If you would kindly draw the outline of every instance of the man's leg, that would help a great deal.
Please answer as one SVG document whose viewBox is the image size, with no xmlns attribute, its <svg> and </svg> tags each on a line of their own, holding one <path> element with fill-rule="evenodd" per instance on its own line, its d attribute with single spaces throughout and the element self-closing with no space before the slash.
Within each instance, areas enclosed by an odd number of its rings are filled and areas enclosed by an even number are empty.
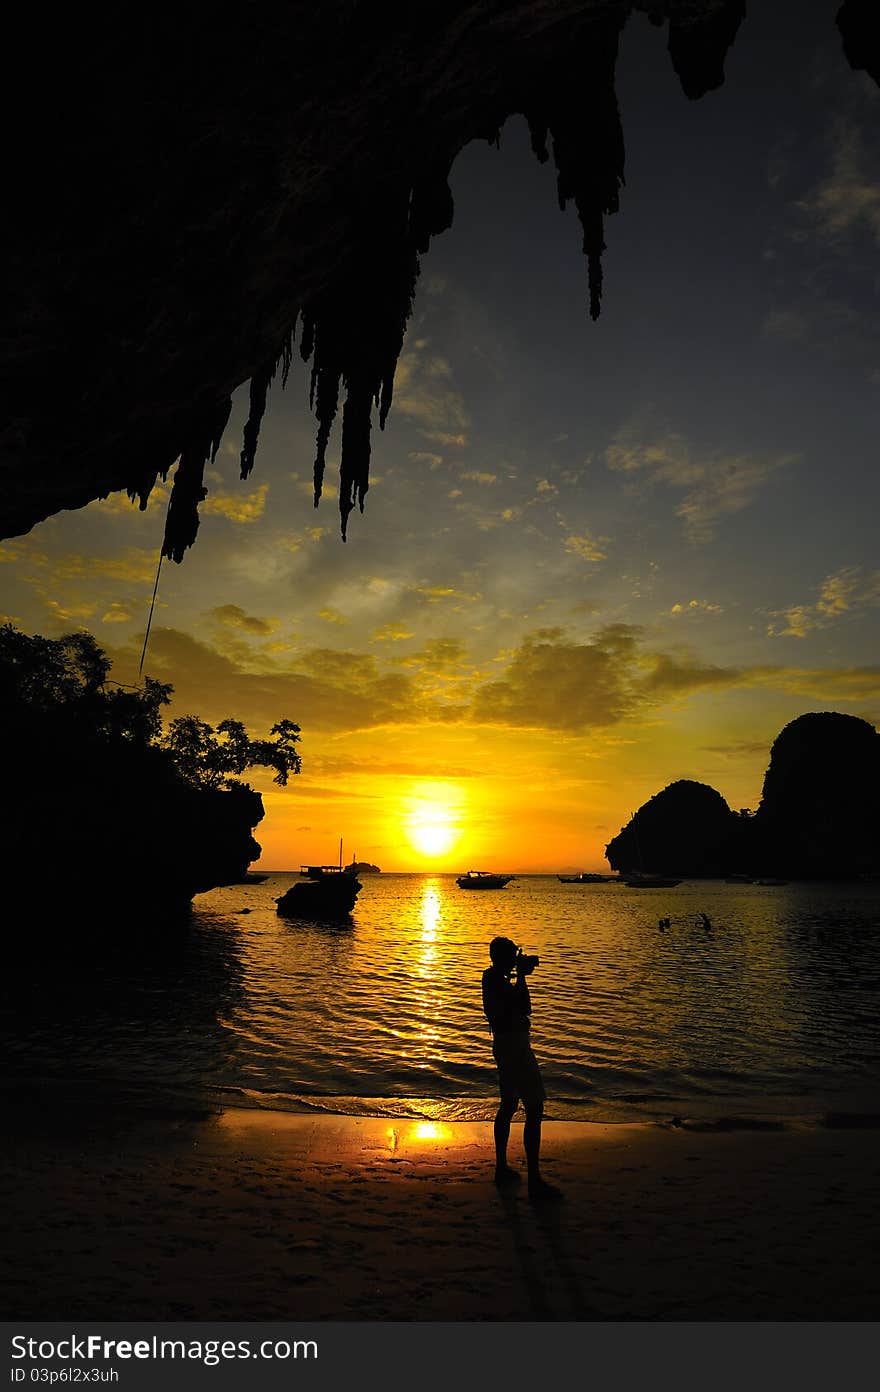
<svg viewBox="0 0 880 1392">
<path fill-rule="evenodd" d="M 494 1129 L 496 1160 L 495 1183 L 515 1182 L 520 1177 L 507 1163 L 507 1151 L 511 1121 L 518 1104 L 518 1099 L 502 1098 L 495 1118 Z"/>
<path fill-rule="evenodd" d="M 541 1184 L 539 1161 L 543 1107 L 542 1102 L 525 1103 L 525 1120 L 523 1138 L 527 1164 L 529 1188 Z"/>
<path fill-rule="evenodd" d="M 540 1173 L 539 1159 L 543 1113 L 543 1101 L 525 1103 L 525 1120 L 523 1137 L 528 1169 L 528 1187 L 529 1197 L 535 1199 L 556 1199 L 561 1197 L 561 1191 L 544 1181 Z"/>
</svg>

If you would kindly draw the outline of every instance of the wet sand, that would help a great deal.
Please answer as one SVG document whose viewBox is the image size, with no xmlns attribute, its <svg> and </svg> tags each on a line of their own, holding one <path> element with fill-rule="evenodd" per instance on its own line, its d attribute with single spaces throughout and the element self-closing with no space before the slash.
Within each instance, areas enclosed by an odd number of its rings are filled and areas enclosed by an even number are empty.
<svg viewBox="0 0 880 1392">
<path fill-rule="evenodd" d="M 880 1240 L 880 1130 L 850 1126 L 704 1130 L 644 1125 L 545 1122 L 545 1174 L 566 1191 L 563 1204 L 540 1208 L 530 1205 L 524 1187 L 502 1196 L 492 1187 L 492 1125 L 301 1115 L 233 1109 L 198 1115 L 147 1113 L 127 1107 L 18 1112 L 6 1107 L 14 1136 L 0 1162 L 0 1198 L 9 1223 L 0 1301 L 7 1317 L 39 1319 L 700 1320 L 856 1320 L 877 1318 L 880 1283 L 876 1254 Z M 521 1125 L 513 1124 L 510 1159 L 521 1166 Z"/>
</svg>

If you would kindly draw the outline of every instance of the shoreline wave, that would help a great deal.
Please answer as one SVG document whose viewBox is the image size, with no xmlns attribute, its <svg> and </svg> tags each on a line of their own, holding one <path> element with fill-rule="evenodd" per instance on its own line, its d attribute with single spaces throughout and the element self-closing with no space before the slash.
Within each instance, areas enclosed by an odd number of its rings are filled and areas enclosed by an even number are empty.
<svg viewBox="0 0 880 1392">
<path fill-rule="evenodd" d="M 98 1084 L 33 1078 L 10 1080 L 0 1085 L 0 1100 L 8 1106 L 54 1113 L 109 1109 L 184 1114 L 231 1111 L 268 1114 L 422 1121 L 453 1125 L 460 1122 L 492 1122 L 497 1107 L 493 1098 L 478 1100 L 466 1097 L 433 1098 L 287 1094 L 232 1087 L 198 1089 L 138 1088 L 102 1080 Z M 676 1127 L 697 1132 L 776 1131 L 818 1127 L 835 1130 L 880 1128 L 875 1096 L 791 1097 L 782 1109 L 778 1099 L 733 1098 L 673 1099 L 652 1099 L 650 1104 L 617 1104 L 611 1099 L 550 1099 L 544 1121 L 592 1125 L 638 1125 Z"/>
</svg>

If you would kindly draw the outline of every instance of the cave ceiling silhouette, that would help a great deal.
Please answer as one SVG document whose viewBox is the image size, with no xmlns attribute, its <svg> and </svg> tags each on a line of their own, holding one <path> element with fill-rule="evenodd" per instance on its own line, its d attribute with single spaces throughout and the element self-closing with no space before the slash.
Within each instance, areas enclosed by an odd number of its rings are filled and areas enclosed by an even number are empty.
<svg viewBox="0 0 880 1392">
<path fill-rule="evenodd" d="M 696 100 L 724 82 L 724 58 L 747 14 L 742 0 L 458 0 L 407 5 L 332 0 L 320 5 L 264 3 L 243 13 L 189 6 L 128 13 L 117 27 L 101 13 L 69 10 L 54 18 L 50 47 L 21 31 L 9 52 L 39 53 L 38 66 L 23 65 L 12 83 L 17 135 L 9 144 L 6 314 L 0 535 L 19 535 L 51 515 L 123 489 L 144 504 L 153 485 L 176 465 L 163 552 L 178 562 L 196 537 L 204 471 L 227 425 L 232 391 L 250 381 L 250 413 L 240 451 L 242 479 L 253 467 L 269 382 L 310 363 L 309 389 L 316 419 L 315 500 L 319 497 L 328 440 L 338 411 L 341 417 L 340 523 L 368 492 L 372 423 L 384 425 L 423 254 L 454 219 L 448 173 L 458 153 L 473 139 L 496 141 L 509 115 L 525 115 L 537 159 L 555 163 L 559 204 L 576 208 L 585 258 L 584 313 L 596 318 L 603 300 L 602 253 L 624 186 L 624 140 L 614 86 L 619 33 L 638 10 L 667 31 L 669 57 L 687 98 Z M 843 45 L 849 63 L 880 81 L 877 5 L 868 0 L 829 5 L 828 42 Z"/>
</svg>

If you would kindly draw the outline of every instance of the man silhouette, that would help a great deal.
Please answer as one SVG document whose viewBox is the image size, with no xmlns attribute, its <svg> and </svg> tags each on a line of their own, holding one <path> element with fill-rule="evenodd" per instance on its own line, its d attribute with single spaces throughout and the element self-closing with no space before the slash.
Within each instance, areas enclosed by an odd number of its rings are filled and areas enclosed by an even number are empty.
<svg viewBox="0 0 880 1392">
<path fill-rule="evenodd" d="M 539 1161 L 543 1107 L 546 1096 L 539 1067 L 530 1044 L 531 1002 L 526 977 L 533 966 L 507 937 L 495 937 L 489 945 L 491 964 L 482 975 L 483 1007 L 493 1035 L 493 1053 L 498 1070 L 500 1102 L 494 1125 L 496 1158 L 495 1185 L 506 1187 L 519 1181 L 519 1174 L 506 1163 L 511 1120 L 521 1099 L 525 1112 L 523 1140 L 527 1163 L 529 1198 L 536 1200 L 560 1198 L 560 1191 L 544 1181 L 540 1174 Z"/>
</svg>

